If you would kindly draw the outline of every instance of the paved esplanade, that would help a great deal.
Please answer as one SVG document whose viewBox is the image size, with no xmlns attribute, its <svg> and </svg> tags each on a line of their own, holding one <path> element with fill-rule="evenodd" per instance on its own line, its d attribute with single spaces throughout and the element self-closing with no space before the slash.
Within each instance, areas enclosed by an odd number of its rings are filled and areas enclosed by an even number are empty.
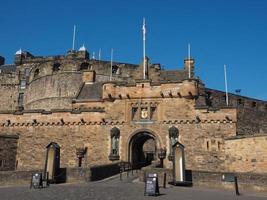
<svg viewBox="0 0 267 200">
<path fill-rule="evenodd" d="M 149 196 L 144 196 L 144 183 L 134 183 L 131 181 L 119 181 L 118 178 L 104 181 L 74 184 L 68 184 L 52 185 L 48 188 L 38 189 L 29 189 L 29 187 L 4 187 L 0 188 L 0 200 L 70 200 L 86 200 L 90 199 L 95 200 L 109 200 L 113 199 L 120 200 L 141 200 L 145 199 L 166 200 L 224 200 L 240 199 L 245 200 L 262 200 L 267 198 L 259 195 L 256 196 L 245 194 L 241 196 L 235 196 L 234 192 L 228 191 L 203 189 L 195 188 L 173 187 L 165 188 L 167 189 L 160 188 L 161 195 L 157 197 Z"/>
</svg>

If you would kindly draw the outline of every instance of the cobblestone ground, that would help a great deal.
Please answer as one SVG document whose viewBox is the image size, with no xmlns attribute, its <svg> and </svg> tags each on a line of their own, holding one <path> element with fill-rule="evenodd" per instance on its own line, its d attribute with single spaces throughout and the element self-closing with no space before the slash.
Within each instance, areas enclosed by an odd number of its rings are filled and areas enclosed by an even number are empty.
<svg viewBox="0 0 267 200">
<path fill-rule="evenodd" d="M 103 181 L 86 183 L 66 184 L 50 185 L 50 187 L 41 189 L 28 189 L 30 188 L 25 186 L 15 187 L 4 187 L 0 188 L 0 200 L 91 200 L 114 200 L 112 199 L 121 200 L 148 200 L 152 199 L 163 200 L 174 200 L 178 199 L 185 200 L 227 200 L 237 199 L 248 200 L 260 200 L 267 199 L 267 196 L 263 194 L 252 195 L 244 194 L 240 196 L 236 196 L 233 191 L 214 190 L 195 188 L 176 187 L 160 188 L 161 195 L 156 197 L 150 196 L 144 196 L 144 183 L 137 182 L 133 182 L 133 178 L 121 181 L 116 177 L 111 179 Z"/>
</svg>

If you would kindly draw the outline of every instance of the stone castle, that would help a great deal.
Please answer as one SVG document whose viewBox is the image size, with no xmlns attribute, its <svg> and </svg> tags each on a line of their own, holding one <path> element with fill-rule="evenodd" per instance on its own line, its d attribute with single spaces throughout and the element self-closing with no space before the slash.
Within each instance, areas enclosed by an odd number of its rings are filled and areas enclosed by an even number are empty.
<svg viewBox="0 0 267 200">
<path fill-rule="evenodd" d="M 179 70 L 163 70 L 160 64 L 152 64 L 146 56 L 144 63 L 146 70 L 145 78 L 143 78 L 143 62 L 139 65 L 113 62 L 91 59 L 85 47 L 81 47 L 78 51 L 70 51 L 65 55 L 59 56 L 37 57 L 26 51 L 16 51 L 14 65 L 4 65 L 4 58 L 0 57 L 0 170 L 39 170 L 45 167 L 46 171 L 51 172 L 55 158 L 48 148 L 60 149 L 56 158 L 59 166 L 68 168 L 104 165 L 120 161 L 130 162 L 135 168 L 140 168 L 151 164 L 163 156 L 163 167 L 170 170 L 173 166 L 174 146 L 182 147 L 182 152 L 176 154 L 176 159 L 183 157 L 183 163 L 176 163 L 186 170 L 214 172 L 267 173 L 267 102 L 234 94 L 229 94 L 229 105 L 226 104 L 226 97 L 224 92 L 207 88 L 201 80 L 194 75 L 195 60 L 191 58 L 185 58 L 183 67 Z"/>
</svg>

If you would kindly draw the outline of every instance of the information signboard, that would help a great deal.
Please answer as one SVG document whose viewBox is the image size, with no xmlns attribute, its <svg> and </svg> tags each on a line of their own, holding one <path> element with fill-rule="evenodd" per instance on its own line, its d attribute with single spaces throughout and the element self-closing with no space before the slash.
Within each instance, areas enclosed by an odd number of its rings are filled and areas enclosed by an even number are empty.
<svg viewBox="0 0 267 200">
<path fill-rule="evenodd" d="M 34 188 L 41 188 L 42 186 L 42 173 L 34 173 L 32 176 L 31 186 Z"/>
<path fill-rule="evenodd" d="M 155 196 L 159 195 L 159 189 L 158 178 L 157 174 L 148 174 L 147 178 L 146 176 L 145 187 L 145 191 L 144 195 Z"/>
</svg>

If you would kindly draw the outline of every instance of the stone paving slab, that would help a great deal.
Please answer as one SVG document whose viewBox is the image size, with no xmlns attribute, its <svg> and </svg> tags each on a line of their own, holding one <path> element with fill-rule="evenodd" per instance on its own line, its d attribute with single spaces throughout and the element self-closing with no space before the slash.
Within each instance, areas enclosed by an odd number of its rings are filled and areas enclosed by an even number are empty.
<svg viewBox="0 0 267 200">
<path fill-rule="evenodd" d="M 15 187 L 4 187 L 0 188 L 0 200 L 70 200 L 114 200 L 112 199 L 121 200 L 148 200 L 152 199 L 161 200 L 174 200 L 178 199 L 185 200 L 209 200 L 213 199 L 218 200 L 230 200 L 234 199 L 251 200 L 262 200 L 267 198 L 264 194 L 257 194 L 257 196 L 250 195 L 244 194 L 240 196 L 236 196 L 233 191 L 214 190 L 208 189 L 196 188 L 176 187 L 172 186 L 165 189 L 164 188 L 160 188 L 161 195 L 157 197 L 149 196 L 144 196 L 144 183 L 133 183 L 132 180 L 126 180 L 120 181 L 117 179 L 110 179 L 104 181 L 84 183 L 68 184 L 50 185 L 50 187 L 41 189 L 28 189 L 30 188 L 25 186 Z"/>
</svg>

